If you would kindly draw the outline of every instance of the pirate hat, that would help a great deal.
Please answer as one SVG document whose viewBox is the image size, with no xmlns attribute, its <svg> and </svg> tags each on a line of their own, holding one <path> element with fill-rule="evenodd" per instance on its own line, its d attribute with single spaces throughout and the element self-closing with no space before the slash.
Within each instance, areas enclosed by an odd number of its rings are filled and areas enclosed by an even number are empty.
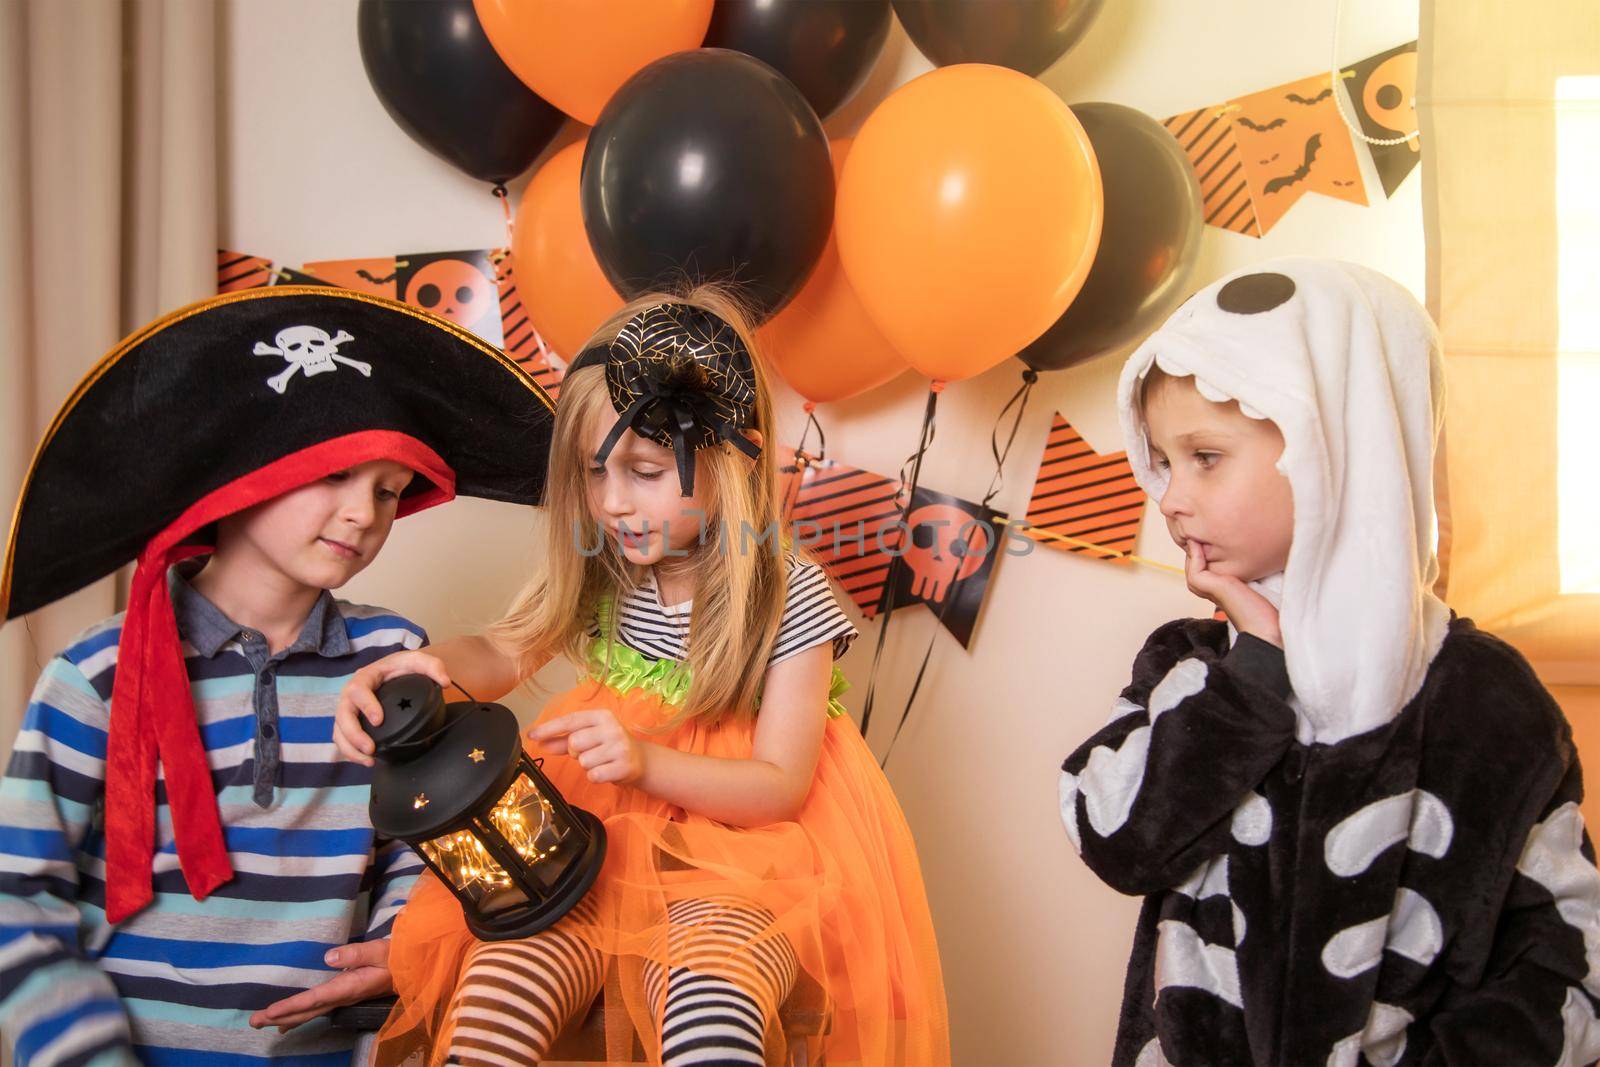
<svg viewBox="0 0 1600 1067">
<path fill-rule="evenodd" d="M 203 533 L 215 520 L 352 466 L 381 458 L 401 462 L 417 473 L 397 509 L 404 516 L 462 494 L 535 505 L 542 494 L 553 417 L 550 399 L 516 363 L 463 328 L 406 305 L 365 294 L 327 287 L 276 287 L 232 292 L 173 312 L 125 338 L 79 383 L 46 433 L 23 483 L 0 576 L 0 607 L 6 620 L 49 604 L 138 559 L 120 639 L 107 754 L 107 911 L 116 922 L 149 901 L 156 756 L 165 772 L 182 870 L 195 897 L 203 897 L 232 876 L 168 594 L 166 569 L 179 559 L 208 551 Z"/>
</svg>

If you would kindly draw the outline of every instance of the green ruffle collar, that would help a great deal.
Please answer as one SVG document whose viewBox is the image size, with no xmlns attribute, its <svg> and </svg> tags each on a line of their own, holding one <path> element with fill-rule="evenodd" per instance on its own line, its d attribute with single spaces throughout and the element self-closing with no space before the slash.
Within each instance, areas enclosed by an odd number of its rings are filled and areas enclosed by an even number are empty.
<svg viewBox="0 0 1600 1067">
<path fill-rule="evenodd" d="M 622 643 L 611 641 L 612 620 L 610 598 L 604 598 L 596 607 L 602 635 L 590 641 L 587 659 L 587 676 L 623 694 L 635 689 L 643 689 L 657 696 L 667 704 L 682 705 L 686 699 L 692 682 L 691 670 L 686 663 L 670 659 L 653 659 Z M 845 717 L 848 713 L 839 698 L 849 689 L 849 682 L 836 662 L 832 669 L 827 708 L 829 718 Z M 756 707 L 759 712 L 760 693 L 756 696 Z"/>
</svg>

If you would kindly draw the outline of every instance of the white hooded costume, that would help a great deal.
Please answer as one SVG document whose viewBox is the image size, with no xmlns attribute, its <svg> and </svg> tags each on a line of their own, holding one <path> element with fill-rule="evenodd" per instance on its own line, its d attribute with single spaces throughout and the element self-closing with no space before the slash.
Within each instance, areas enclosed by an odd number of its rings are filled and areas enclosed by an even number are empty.
<svg viewBox="0 0 1600 1067">
<path fill-rule="evenodd" d="M 1140 386 L 1152 365 L 1175 377 L 1193 377 L 1202 396 L 1218 402 L 1237 400 L 1245 414 L 1275 422 L 1286 442 L 1278 468 L 1290 481 L 1294 503 L 1293 549 L 1273 601 L 1278 602 L 1288 669 L 1301 714 L 1300 739 L 1333 742 L 1387 722 L 1416 692 L 1445 635 L 1449 609 L 1430 591 L 1438 571 L 1434 550 L 1433 453 L 1441 411 L 1442 368 L 1433 323 L 1403 286 L 1367 268 L 1331 260 L 1284 259 L 1225 281 L 1183 306 L 1125 365 L 1118 400 L 1130 460 L 1140 485 L 1158 501 L 1167 487 L 1164 472 L 1153 466 L 1138 400 Z"/>
<path fill-rule="evenodd" d="M 1286 443 L 1278 467 L 1291 483 L 1294 537 L 1285 571 L 1255 584 L 1279 609 L 1283 651 L 1213 620 L 1182 619 L 1158 629 L 1141 652 L 1109 723 L 1063 763 L 1060 813 L 1075 847 L 1109 885 L 1147 897 L 1135 939 L 1114 1060 L 1118 1064 L 1214 1064 L 1591 1063 L 1600 1053 L 1600 883 L 1578 810 L 1582 777 L 1563 715 L 1516 652 L 1451 613 L 1430 591 L 1436 574 L 1432 474 L 1442 384 L 1437 338 L 1428 316 L 1401 286 L 1363 267 L 1326 260 L 1286 259 L 1254 267 L 1199 291 L 1128 360 L 1118 397 L 1131 462 L 1142 487 L 1159 500 L 1167 479 L 1151 462 L 1138 394 L 1150 367 L 1193 380 L 1202 396 L 1276 423 Z"/>
</svg>

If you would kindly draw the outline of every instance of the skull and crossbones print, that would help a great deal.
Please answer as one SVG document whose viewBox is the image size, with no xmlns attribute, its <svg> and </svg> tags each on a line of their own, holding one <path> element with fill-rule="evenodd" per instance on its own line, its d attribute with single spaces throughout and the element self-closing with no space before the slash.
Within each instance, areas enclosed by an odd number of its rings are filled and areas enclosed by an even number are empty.
<svg viewBox="0 0 1600 1067">
<path fill-rule="evenodd" d="M 297 373 L 303 373 L 306 377 L 337 370 L 339 364 L 352 367 L 368 378 L 371 374 L 370 364 L 340 355 L 337 348 L 355 338 L 343 329 L 332 335 L 317 326 L 299 325 L 284 328 L 276 333 L 274 346 L 258 340 L 253 349 L 253 355 L 276 355 L 288 361 L 286 369 L 268 379 L 267 384 L 280 395 L 285 393 L 290 379 Z"/>
</svg>

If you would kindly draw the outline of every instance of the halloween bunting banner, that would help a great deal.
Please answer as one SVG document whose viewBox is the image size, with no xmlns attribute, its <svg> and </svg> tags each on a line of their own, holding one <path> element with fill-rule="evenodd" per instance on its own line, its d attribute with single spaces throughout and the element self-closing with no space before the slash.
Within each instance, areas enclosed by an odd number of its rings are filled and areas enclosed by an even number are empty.
<svg viewBox="0 0 1600 1067">
<path fill-rule="evenodd" d="M 1390 196 L 1420 162 L 1418 120 L 1415 101 L 1418 65 L 1417 42 L 1413 41 L 1354 64 L 1346 81 L 1346 87 L 1365 134 L 1376 140 L 1402 140 L 1397 144 L 1368 144 L 1372 157 L 1386 196 Z"/>
<path fill-rule="evenodd" d="M 1030 500 L 1023 534 L 1057 550 L 1119 561 L 1134 551 L 1147 499 L 1136 481 L 1125 450 L 1099 454 L 1065 418 L 1055 412 Z"/>
<path fill-rule="evenodd" d="M 329 285 L 400 300 L 450 320 L 510 354 L 553 398 L 557 395 L 565 361 L 555 354 L 533 328 L 518 296 L 507 249 L 492 249 L 398 254 L 390 256 L 307 262 L 300 269 L 274 264 L 270 259 L 241 252 L 218 250 L 218 292 L 270 285 Z"/>
<path fill-rule="evenodd" d="M 876 617 L 886 604 L 885 586 L 893 577 L 892 602 L 895 608 L 922 603 L 936 614 L 946 629 L 965 647 L 969 646 L 997 557 L 1007 550 L 1006 516 L 985 506 L 919 486 L 903 521 L 899 480 L 831 461 L 802 455 L 801 462 L 784 469 L 785 518 L 797 543 L 808 548 L 868 619 Z"/>
<path fill-rule="evenodd" d="M 1319 74 L 1167 118 L 1164 124 L 1184 148 L 1200 182 L 1206 224 L 1252 237 L 1264 236 L 1309 191 L 1364 206 L 1370 202 L 1362 181 L 1358 147 L 1368 148 L 1386 196 L 1392 195 L 1419 159 L 1415 120 L 1416 42 L 1412 42 L 1356 63 L 1341 72 L 1342 88 L 1334 88 L 1330 74 Z M 1359 124 L 1366 136 L 1378 139 L 1407 138 L 1398 145 L 1373 145 L 1354 135 L 1346 117 Z M 1335 92 L 1346 93 L 1343 115 Z"/>
</svg>

